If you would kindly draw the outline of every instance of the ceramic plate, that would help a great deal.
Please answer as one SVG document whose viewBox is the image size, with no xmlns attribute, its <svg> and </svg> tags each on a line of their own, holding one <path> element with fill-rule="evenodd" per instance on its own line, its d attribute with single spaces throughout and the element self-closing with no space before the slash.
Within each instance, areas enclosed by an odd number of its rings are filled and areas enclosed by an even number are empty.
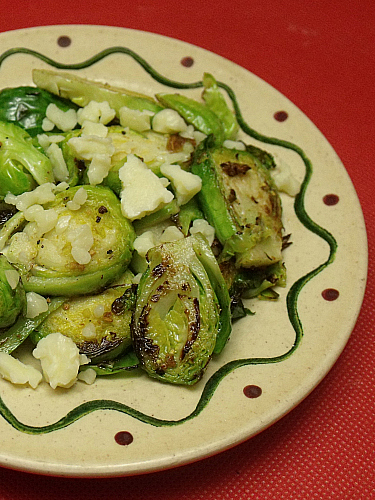
<svg viewBox="0 0 375 500">
<path fill-rule="evenodd" d="M 151 95 L 159 91 L 171 90 L 174 81 L 186 84 L 200 81 L 205 71 L 213 74 L 217 80 L 224 83 L 241 111 L 244 121 L 242 138 L 271 152 L 276 160 L 288 164 L 302 187 L 298 198 L 282 197 L 286 233 L 291 233 L 293 243 L 284 253 L 289 282 L 277 302 L 253 300 L 247 305 L 257 314 L 238 321 L 224 352 L 211 361 L 203 378 L 195 387 L 187 388 L 163 384 L 144 375 L 130 375 L 98 378 L 92 386 L 79 382 L 69 390 L 53 390 L 44 382 L 37 390 L 14 386 L 0 379 L 1 410 L 0 415 L 0 462 L 2 466 L 45 474 L 72 476 L 110 476 L 138 474 L 177 466 L 206 457 L 240 443 L 271 425 L 298 404 L 325 376 L 343 349 L 353 328 L 363 298 L 367 265 L 366 239 L 363 218 L 355 191 L 344 167 L 324 137 L 302 112 L 280 93 L 246 70 L 219 56 L 183 42 L 148 33 L 118 28 L 91 26 L 53 26 L 1 33 L 0 87 L 32 84 L 31 69 L 36 68 L 68 68 L 83 76 Z M 178 91 L 199 98 L 201 89 L 186 89 Z"/>
</svg>

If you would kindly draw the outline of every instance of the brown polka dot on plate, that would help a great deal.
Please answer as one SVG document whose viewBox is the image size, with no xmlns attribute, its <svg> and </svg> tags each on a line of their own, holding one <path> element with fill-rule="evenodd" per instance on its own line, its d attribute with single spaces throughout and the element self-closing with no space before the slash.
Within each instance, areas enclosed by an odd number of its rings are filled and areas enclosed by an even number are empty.
<svg viewBox="0 0 375 500">
<path fill-rule="evenodd" d="M 61 47 L 67 47 L 71 45 L 71 38 L 68 36 L 60 36 L 57 41 L 57 44 Z"/>
<path fill-rule="evenodd" d="M 127 431 L 121 431 L 115 434 L 115 442 L 116 440 L 117 444 L 125 446 L 131 444 L 133 441 L 133 437 L 131 433 Z"/>
<path fill-rule="evenodd" d="M 288 113 L 285 111 L 277 111 L 279 112 L 275 112 L 274 115 L 275 120 L 279 121 L 280 122 L 284 122 L 288 117 Z"/>
<path fill-rule="evenodd" d="M 328 301 L 333 301 L 338 299 L 339 295 L 339 291 L 335 289 L 331 288 L 326 288 L 328 289 L 323 290 L 322 295 L 323 298 Z"/>
<path fill-rule="evenodd" d="M 244 387 L 243 392 L 246 397 L 251 398 L 257 398 L 262 395 L 262 390 L 259 386 L 255 385 L 248 385 Z"/>
<path fill-rule="evenodd" d="M 331 206 L 336 205 L 339 201 L 339 196 L 338 196 L 335 194 L 328 194 L 323 197 L 323 201 L 326 205 Z"/>
<path fill-rule="evenodd" d="M 194 62 L 194 59 L 192 57 L 188 56 L 183 58 L 182 58 L 180 62 L 181 62 L 181 66 L 182 65 L 185 67 L 189 67 L 193 66 Z"/>
</svg>

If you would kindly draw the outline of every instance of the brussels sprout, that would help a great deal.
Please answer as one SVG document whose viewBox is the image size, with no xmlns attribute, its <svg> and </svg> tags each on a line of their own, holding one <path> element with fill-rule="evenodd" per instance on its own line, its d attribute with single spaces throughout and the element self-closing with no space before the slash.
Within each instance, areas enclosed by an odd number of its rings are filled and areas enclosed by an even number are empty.
<svg viewBox="0 0 375 500">
<path fill-rule="evenodd" d="M 52 166 L 47 156 L 46 156 L 33 146 L 31 136 L 24 130 L 20 127 L 12 123 L 0 122 L 0 199 L 4 198 L 8 192 L 17 195 L 35 188 L 38 184 L 42 184 L 48 182 L 54 182 Z"/>
<path fill-rule="evenodd" d="M 248 151 L 237 150 L 214 145 L 212 140 L 209 136 L 197 149 L 191 170 L 202 178 L 202 189 L 197 195 L 203 211 L 210 224 L 215 228 L 216 235 L 223 247 L 220 257 L 221 261 L 235 257 L 237 267 L 252 267 L 267 266 L 281 260 L 282 238 L 281 204 L 279 196 L 267 169 L 259 160 L 259 158 Z"/>
<path fill-rule="evenodd" d="M 280 261 L 269 266 L 248 269 L 244 268 L 238 268 L 235 264 L 234 259 L 221 262 L 220 268 L 231 298 L 231 314 L 233 320 L 243 317 L 251 313 L 244 305 L 242 299 L 247 299 L 256 297 L 260 299 L 275 300 L 279 297 L 278 291 L 274 290 L 275 286 L 286 287 L 286 269 L 284 264 Z"/>
<path fill-rule="evenodd" d="M 132 327 L 133 346 L 142 366 L 149 375 L 164 381 L 179 384 L 192 385 L 201 378 L 215 348 L 220 318 L 220 309 L 218 301 L 207 272 L 194 250 L 195 237 L 191 236 L 175 242 L 167 243 L 151 249 L 148 253 L 149 266 L 143 275 L 138 286 L 137 298 Z"/>
<path fill-rule="evenodd" d="M 45 321 L 41 323 L 31 337 L 34 343 L 51 333 L 58 332 L 72 339 L 78 347 L 81 354 L 86 354 L 92 363 L 96 363 L 116 358 L 131 346 L 130 326 L 133 308 L 135 301 L 135 290 L 131 283 L 132 273 L 128 272 L 119 283 L 108 288 L 99 294 L 67 298 L 61 306 L 47 317 Z"/>
<path fill-rule="evenodd" d="M 130 262 L 135 234 L 131 223 L 123 217 L 119 200 L 111 190 L 102 186 L 75 186 L 65 191 L 57 193 L 54 200 L 45 205 L 45 211 L 39 210 L 42 218 L 47 213 L 55 218 L 55 225 L 40 235 L 38 222 L 28 222 L 22 232 L 16 232 L 10 239 L 3 251 L 14 266 L 18 268 L 23 276 L 23 281 L 26 291 L 34 291 L 43 295 L 63 295 L 67 296 L 94 293 L 104 288 L 122 274 Z M 79 204 L 75 201 L 79 191 L 84 197 Z"/>
<path fill-rule="evenodd" d="M 45 90 L 33 87 L 17 87 L 15 88 L 6 88 L 0 91 L 0 120 L 6 122 L 12 122 L 26 130 L 31 137 L 44 133 L 42 125 L 46 114 L 46 110 L 49 104 L 54 104 L 64 111 L 72 108 L 76 109 L 78 107 L 69 101 L 59 98 L 53 94 Z"/>
<path fill-rule="evenodd" d="M 228 285 L 230 296 L 240 296 L 244 298 L 263 297 L 265 291 L 275 286 L 285 287 L 286 283 L 286 272 L 285 265 L 280 261 L 269 266 L 250 269 L 243 268 L 237 269 L 232 261 L 224 261 L 220 267 L 223 275 Z M 264 298 L 270 298 L 269 295 Z"/>
<path fill-rule="evenodd" d="M 33 80 L 37 87 L 48 90 L 50 92 L 63 98 L 68 99 L 79 106 L 84 107 L 91 101 L 95 101 L 100 102 L 107 101 L 111 108 L 115 110 L 118 118 L 120 108 L 125 106 L 131 109 L 140 110 L 148 110 L 156 113 L 163 108 L 151 97 L 124 89 L 109 86 L 110 85 L 88 80 L 71 74 L 49 70 L 39 69 L 33 69 Z"/>
<path fill-rule="evenodd" d="M 15 269 L 8 261 L 5 256 L 0 254 L 0 328 L 10 327 L 17 319 L 20 314 L 25 311 L 26 305 L 26 295 L 18 273 Z"/>
</svg>

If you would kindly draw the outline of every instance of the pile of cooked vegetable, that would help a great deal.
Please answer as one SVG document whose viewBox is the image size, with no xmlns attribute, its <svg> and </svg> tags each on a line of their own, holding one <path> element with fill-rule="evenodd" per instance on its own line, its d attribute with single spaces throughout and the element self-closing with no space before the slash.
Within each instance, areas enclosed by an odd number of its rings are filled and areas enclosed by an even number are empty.
<svg viewBox="0 0 375 500">
<path fill-rule="evenodd" d="M 230 336 L 233 321 L 250 314 L 242 299 L 255 297 L 277 299 L 276 285 L 285 287 L 285 270 L 281 252 L 288 243 L 283 233 L 280 196 L 270 172 L 276 167 L 273 157 L 267 152 L 239 140 L 237 119 L 212 75 L 204 74 L 202 98 L 198 101 L 180 94 L 159 93 L 154 98 L 85 79 L 69 74 L 37 69 L 32 72 L 35 86 L 3 89 L 0 96 L 0 374 L 12 382 L 37 386 L 42 377 L 31 373 L 12 353 L 26 341 L 35 345 L 34 357 L 40 359 L 44 377 L 52 387 L 70 387 L 78 377 L 89 383 L 98 375 L 106 375 L 141 367 L 152 377 L 171 383 L 191 385 L 201 378 L 210 359 L 221 352 Z"/>
</svg>

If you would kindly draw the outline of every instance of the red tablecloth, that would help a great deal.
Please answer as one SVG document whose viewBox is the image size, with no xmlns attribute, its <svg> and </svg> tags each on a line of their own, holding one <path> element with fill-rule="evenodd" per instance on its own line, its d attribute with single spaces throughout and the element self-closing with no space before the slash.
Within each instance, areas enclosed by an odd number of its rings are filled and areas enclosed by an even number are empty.
<svg viewBox="0 0 375 500">
<path fill-rule="evenodd" d="M 176 469 L 142 476 L 110 479 L 73 479 L 44 477 L 0 468 L 0 500 L 98 499 L 121 498 L 142 500 L 301 499 L 375 499 L 374 409 L 375 397 L 375 317 L 373 304 L 375 269 L 371 256 L 375 245 L 374 175 L 373 170 L 374 147 L 375 5 L 373 0 L 318 0 L 307 2 L 296 0 L 238 0 L 234 2 L 217 1 L 141 0 L 137 2 L 72 1 L 40 0 L 36 2 L 25 0 L 1 0 L 0 32 L 45 24 L 97 24 L 127 27 L 166 35 L 198 45 L 234 61 L 270 83 L 300 107 L 325 135 L 341 158 L 356 188 L 366 220 L 370 252 L 368 285 L 361 313 L 347 347 L 324 381 L 298 407 L 269 429 L 235 448 L 208 459 Z"/>
</svg>

